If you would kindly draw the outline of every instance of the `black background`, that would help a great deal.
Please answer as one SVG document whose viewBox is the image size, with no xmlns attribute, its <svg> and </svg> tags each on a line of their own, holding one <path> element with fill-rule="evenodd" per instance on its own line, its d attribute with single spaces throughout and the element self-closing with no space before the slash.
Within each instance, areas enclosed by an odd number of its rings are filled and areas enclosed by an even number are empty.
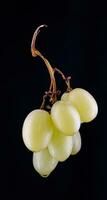
<svg viewBox="0 0 107 200">
<path fill-rule="evenodd" d="M 0 57 L 0 77 L 1 81 L 0 85 L 1 113 L 1 137 L 0 141 L 1 151 L 0 163 L 1 167 L 1 184 L 3 187 L 3 199 L 5 199 L 5 195 L 12 199 L 21 198 L 38 199 L 67 199 L 84 200 L 88 199 L 103 200 L 107 198 L 106 192 L 107 182 L 107 164 L 106 160 L 107 146 L 106 121 L 107 80 L 107 24 L 106 5 L 101 1 L 96 4 L 78 0 L 59 2 L 52 1 L 48 2 L 36 1 L 24 2 L 20 3 L 16 1 L 14 3 L 6 2 L 0 6 L 0 46 L 1 50 Z M 96 119 L 92 122 L 88 124 L 83 124 L 81 128 L 82 142 L 83 143 L 81 151 L 78 155 L 70 158 L 65 162 L 58 165 L 54 172 L 46 179 L 41 178 L 34 170 L 32 164 L 32 153 L 27 150 L 22 141 L 22 126 L 25 118 L 29 112 L 39 107 L 41 103 L 43 93 L 49 86 L 49 76 L 46 68 L 43 62 L 38 58 L 32 58 L 30 50 L 30 44 L 33 33 L 38 26 L 45 23 L 49 27 L 42 31 L 38 38 L 38 49 L 48 58 L 52 65 L 59 68 L 67 75 L 72 75 L 72 88 L 79 87 L 86 89 L 94 96 L 98 103 L 99 107 L 99 113 Z M 60 77 L 58 82 L 59 88 L 63 90 L 63 84 Z"/>
</svg>

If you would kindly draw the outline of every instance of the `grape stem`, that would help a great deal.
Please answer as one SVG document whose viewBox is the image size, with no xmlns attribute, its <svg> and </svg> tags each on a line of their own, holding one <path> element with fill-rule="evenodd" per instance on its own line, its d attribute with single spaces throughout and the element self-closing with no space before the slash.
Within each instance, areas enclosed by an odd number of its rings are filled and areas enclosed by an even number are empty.
<svg viewBox="0 0 107 200">
<path fill-rule="evenodd" d="M 62 78 L 65 82 L 67 86 L 67 92 L 70 92 L 72 89 L 70 85 L 70 82 L 71 76 L 65 77 L 65 76 L 62 72 L 62 71 L 57 68 L 54 68 L 54 73 L 57 72 L 62 76 Z"/>
<path fill-rule="evenodd" d="M 40 32 L 40 29 L 44 27 L 46 27 L 48 26 L 44 24 L 44 25 L 39 26 L 35 31 L 32 38 L 31 47 L 31 52 L 33 57 L 39 56 L 44 62 L 49 72 L 50 76 L 50 80 L 51 80 L 49 88 L 49 90 L 44 93 L 46 94 L 44 94 L 42 103 L 40 109 L 44 109 L 45 103 L 45 102 L 48 96 L 50 98 L 49 101 L 50 101 L 52 105 L 57 101 L 57 96 L 59 96 L 61 92 L 62 91 L 57 90 L 56 82 L 55 77 L 55 72 L 58 72 L 62 77 L 62 78 L 65 82 L 67 86 L 67 92 L 71 91 L 72 90 L 70 86 L 70 81 L 71 77 L 70 76 L 66 78 L 64 74 L 57 68 L 52 68 L 51 64 L 49 62 L 36 48 L 36 45 L 35 47 L 37 37 Z M 49 109 L 51 108 L 48 104 L 47 108 Z"/>
</svg>

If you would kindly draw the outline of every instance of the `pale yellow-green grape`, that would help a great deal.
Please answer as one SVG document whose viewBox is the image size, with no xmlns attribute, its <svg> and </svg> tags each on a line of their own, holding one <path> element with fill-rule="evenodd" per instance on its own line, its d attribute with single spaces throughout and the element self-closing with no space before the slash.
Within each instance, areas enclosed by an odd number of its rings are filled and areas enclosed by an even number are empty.
<svg viewBox="0 0 107 200">
<path fill-rule="evenodd" d="M 49 151 L 52 157 L 56 158 L 59 161 L 64 161 L 70 156 L 72 149 L 73 144 L 72 140 L 72 136 L 65 136 L 64 134 L 54 127 L 54 130 L 53 135 L 50 142 L 48 146 Z"/>
<path fill-rule="evenodd" d="M 42 150 L 39 152 L 34 152 L 33 155 L 33 165 L 35 169 L 42 177 L 46 177 L 49 176 L 50 173 L 54 170 L 58 163 L 58 161 L 49 154 L 48 148 L 46 148 Z"/>
<path fill-rule="evenodd" d="M 67 92 L 63 93 L 63 94 L 61 98 L 61 100 L 66 101 L 68 101 L 69 93 L 70 92 Z"/>
<path fill-rule="evenodd" d="M 82 122 L 89 122 L 93 120 L 96 116 L 98 112 L 98 106 L 95 100 L 91 94 L 87 91 L 86 90 L 79 88 L 75 88 L 77 89 L 73 89 L 65 99 L 62 95 L 62 100 L 65 101 L 69 101 L 78 111 L 80 115 L 81 121 Z"/>
<path fill-rule="evenodd" d="M 51 116 L 54 124 L 60 131 L 66 135 L 73 135 L 79 130 L 80 126 L 80 117 L 77 111 L 74 106 L 73 106 L 70 104 L 63 101 L 57 101 L 52 107 L 51 112 Z"/>
<path fill-rule="evenodd" d="M 53 126 L 51 118 L 48 112 L 43 110 L 38 109 L 33 111 L 26 117 L 26 118 L 24 122 L 22 132 L 23 140 L 27 148 L 32 151 L 39 151 L 45 148 L 46 148 L 49 143 L 53 133 Z"/>
<path fill-rule="evenodd" d="M 73 136 L 72 137 L 73 143 L 73 147 L 71 153 L 71 155 L 75 155 L 76 154 L 80 151 L 81 147 L 81 137 L 79 132 L 78 132 Z"/>
</svg>

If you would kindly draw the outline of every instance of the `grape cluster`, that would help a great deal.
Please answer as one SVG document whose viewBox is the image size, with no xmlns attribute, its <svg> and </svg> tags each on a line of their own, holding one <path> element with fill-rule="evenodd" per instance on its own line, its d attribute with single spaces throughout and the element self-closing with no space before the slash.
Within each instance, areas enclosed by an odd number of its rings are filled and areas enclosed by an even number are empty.
<svg viewBox="0 0 107 200">
<path fill-rule="evenodd" d="M 22 134 L 24 143 L 29 150 L 33 152 L 33 165 L 36 171 L 43 177 L 47 177 L 54 170 L 58 163 L 58 162 L 62 162 L 66 160 L 70 155 L 75 155 L 80 151 L 81 147 L 81 136 L 79 131 L 81 123 L 88 122 L 92 121 L 96 116 L 98 112 L 98 108 L 97 104 L 95 100 L 91 94 L 85 90 L 80 88 L 72 89 L 70 85 L 70 77 L 66 77 L 58 68 L 52 68 L 49 62 L 41 53 L 35 46 L 36 39 L 39 32 L 42 27 L 47 27 L 47 25 L 41 25 L 35 31 L 32 39 L 31 48 L 32 56 L 35 57 L 39 56 L 44 62 L 49 72 L 51 81 L 50 84 L 49 91 L 46 91 L 44 97 L 43 95 L 43 100 L 42 104 L 40 108 L 33 111 L 27 116 L 24 122 L 23 127 Z M 55 72 L 59 73 L 64 81 L 67 87 L 66 92 L 62 95 L 60 100 L 57 98 L 60 92 L 57 88 L 55 76 Z M 49 112 L 45 110 L 46 97 L 49 97 L 49 103 L 52 105 L 46 105 L 46 108 L 49 108 Z"/>
<path fill-rule="evenodd" d="M 69 92 L 66 92 L 62 95 L 61 100 L 56 101 L 52 106 L 50 113 L 43 109 L 37 109 L 31 112 L 26 118 L 23 125 L 22 134 L 24 143 L 29 150 L 33 152 L 33 165 L 36 171 L 43 177 L 47 177 L 54 170 L 58 163 L 58 162 L 62 162 L 66 160 L 70 155 L 75 155 L 80 151 L 81 147 L 81 138 L 79 130 L 81 123 L 88 122 L 92 121 L 96 116 L 98 112 L 98 108 L 97 104 L 95 100 L 91 94 L 85 90 L 80 88 L 76 88 Z"/>
</svg>

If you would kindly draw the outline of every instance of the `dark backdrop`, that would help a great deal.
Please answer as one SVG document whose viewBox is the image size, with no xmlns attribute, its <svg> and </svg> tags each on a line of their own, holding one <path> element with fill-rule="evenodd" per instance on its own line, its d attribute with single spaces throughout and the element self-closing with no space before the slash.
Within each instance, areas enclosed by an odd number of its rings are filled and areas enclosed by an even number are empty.
<svg viewBox="0 0 107 200">
<path fill-rule="evenodd" d="M 96 4 L 78 0 L 59 2 L 52 1 L 48 2 L 36 1 L 20 2 L 9 3 L 2 4 L 0 8 L 0 46 L 1 50 L 0 57 L 0 74 L 1 82 L 0 86 L 1 112 L 1 137 L 0 141 L 1 151 L 0 155 L 1 175 L 1 189 L 3 192 L 3 199 L 5 199 L 5 195 L 12 199 L 21 198 L 38 199 L 62 199 L 89 200 L 87 199 L 104 200 L 107 198 L 106 192 L 107 176 L 107 164 L 106 160 L 107 146 L 106 121 L 107 80 L 107 24 L 106 5 L 101 1 Z M 49 76 L 43 62 L 38 58 L 32 58 L 30 50 L 30 46 L 32 35 L 36 27 L 45 23 L 49 26 L 47 29 L 42 31 L 38 39 L 38 47 L 49 60 L 53 66 L 59 67 L 66 75 L 72 75 L 72 88 L 81 87 L 93 94 L 99 105 L 99 113 L 97 118 L 92 122 L 88 124 L 83 124 L 81 128 L 82 142 L 83 143 L 81 151 L 78 155 L 70 158 L 65 162 L 59 165 L 51 175 L 46 179 L 41 178 L 34 170 L 32 164 L 32 153 L 27 150 L 23 143 L 21 130 L 24 119 L 29 112 L 39 107 L 41 103 L 43 93 L 49 87 Z M 63 85 L 61 80 L 58 82 L 60 90 Z"/>
</svg>

